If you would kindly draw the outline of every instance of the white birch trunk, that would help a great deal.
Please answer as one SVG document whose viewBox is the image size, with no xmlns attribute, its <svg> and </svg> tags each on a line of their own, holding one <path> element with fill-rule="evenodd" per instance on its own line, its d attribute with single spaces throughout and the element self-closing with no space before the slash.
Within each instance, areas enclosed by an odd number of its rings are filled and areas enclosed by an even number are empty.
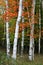
<svg viewBox="0 0 43 65">
<path fill-rule="evenodd" d="M 17 43 L 19 30 L 19 23 L 21 19 L 22 13 L 22 0 L 20 0 L 19 7 L 18 17 L 16 23 L 15 35 L 14 40 L 13 51 L 13 53 L 12 58 L 16 59 L 17 49 Z"/>
<path fill-rule="evenodd" d="M 7 54 L 8 58 L 10 55 L 9 52 L 10 54 L 10 45 L 9 34 L 9 29 L 8 31 L 9 26 L 8 17 L 6 17 L 6 37 L 7 49 Z M 6 11 L 7 13 L 8 5 L 8 0 L 5 0 L 6 4 Z"/>
<path fill-rule="evenodd" d="M 29 59 L 30 61 L 34 60 L 34 37 L 33 39 L 34 33 L 34 23 L 32 23 L 31 26 L 30 37 L 30 43 L 29 54 Z M 31 22 L 34 22 L 34 17 L 35 5 L 35 0 L 33 0 L 32 6 L 33 8 L 31 12 L 33 14 L 31 20 Z"/>
<path fill-rule="evenodd" d="M 23 56 L 23 52 L 24 46 L 24 27 L 22 31 L 22 36 L 21 47 L 21 58 Z M 22 23 L 24 23 L 24 16 L 22 16 Z M 23 11 L 22 12 L 24 11 L 24 6 L 22 7 Z"/>
<path fill-rule="evenodd" d="M 22 31 L 22 36 L 21 47 L 21 58 L 23 56 L 23 52 L 24 46 L 24 27 Z M 22 16 L 22 23 L 24 23 L 24 16 Z"/>
<path fill-rule="evenodd" d="M 18 43 L 18 56 L 19 54 L 19 47 L 20 47 Z"/>
<path fill-rule="evenodd" d="M 41 12 L 40 7 L 41 3 L 39 6 L 39 55 L 40 53 L 40 48 L 41 36 Z M 41 0 L 40 0 L 40 4 L 41 2 Z"/>
</svg>

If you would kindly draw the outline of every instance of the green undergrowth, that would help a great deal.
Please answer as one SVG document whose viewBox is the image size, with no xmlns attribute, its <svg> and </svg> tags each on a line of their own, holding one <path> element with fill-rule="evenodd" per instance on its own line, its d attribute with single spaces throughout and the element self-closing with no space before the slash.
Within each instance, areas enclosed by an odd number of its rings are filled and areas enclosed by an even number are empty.
<svg viewBox="0 0 43 65">
<path fill-rule="evenodd" d="M 27 54 L 23 55 L 23 56 L 22 58 L 19 54 L 19 57 L 17 54 L 17 59 L 15 60 L 10 57 L 9 58 L 7 57 L 5 52 L 1 52 L 0 50 L 0 65 L 43 65 L 43 55 L 41 55 L 35 54 L 35 60 L 33 61 L 29 61 L 28 56 Z"/>
</svg>

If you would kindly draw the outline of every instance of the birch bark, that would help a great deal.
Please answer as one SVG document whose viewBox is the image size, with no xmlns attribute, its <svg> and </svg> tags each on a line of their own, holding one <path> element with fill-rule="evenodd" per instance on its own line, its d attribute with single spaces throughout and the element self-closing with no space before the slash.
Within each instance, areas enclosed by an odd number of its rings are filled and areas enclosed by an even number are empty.
<svg viewBox="0 0 43 65">
<path fill-rule="evenodd" d="M 31 22 L 31 26 L 30 37 L 30 43 L 29 54 L 29 59 L 30 61 L 34 60 L 34 18 L 35 6 L 35 0 L 33 0 L 32 5 L 33 9 L 32 7 L 31 14 L 34 14 L 30 17 L 32 17 L 31 20 L 32 24 Z"/>
<path fill-rule="evenodd" d="M 40 0 L 39 9 L 39 55 L 40 53 L 40 48 L 41 36 L 41 7 L 40 9 L 41 5 L 40 7 L 41 3 L 41 0 Z"/>
<path fill-rule="evenodd" d="M 22 32 L 22 36 L 21 47 L 21 58 L 23 56 L 23 52 L 24 46 L 24 26 Z M 22 23 L 24 23 L 24 16 L 22 16 Z M 24 6 L 23 9 L 24 11 Z"/>
<path fill-rule="evenodd" d="M 16 23 L 15 33 L 14 42 L 13 49 L 13 53 L 12 58 L 16 59 L 17 54 L 16 56 L 17 52 L 17 43 L 19 30 L 19 23 L 21 19 L 22 13 L 22 0 L 20 0 L 19 4 L 19 8 L 18 17 Z"/>
<path fill-rule="evenodd" d="M 9 28 L 9 21 L 8 21 L 8 17 L 6 16 L 6 42 L 7 42 L 7 55 L 8 57 L 11 55 L 9 54 L 10 53 L 10 39 L 9 39 L 9 31 L 8 28 Z M 7 10 L 8 9 L 8 0 L 5 0 L 6 3 L 6 12 L 9 12 Z M 8 14 L 7 14 L 8 15 Z"/>
</svg>

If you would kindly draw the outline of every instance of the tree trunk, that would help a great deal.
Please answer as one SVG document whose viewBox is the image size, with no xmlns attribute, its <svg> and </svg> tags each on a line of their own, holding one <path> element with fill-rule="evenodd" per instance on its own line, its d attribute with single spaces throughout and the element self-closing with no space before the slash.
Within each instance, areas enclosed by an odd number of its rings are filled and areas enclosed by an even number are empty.
<svg viewBox="0 0 43 65">
<path fill-rule="evenodd" d="M 41 37 L 41 7 L 40 9 L 41 5 L 40 7 L 41 3 L 41 0 L 40 0 L 39 9 L 39 55 L 40 53 L 40 49 Z"/>
<path fill-rule="evenodd" d="M 9 29 L 8 31 L 9 26 L 8 17 L 6 15 L 6 36 L 7 48 L 7 56 L 9 57 L 10 56 L 9 51 L 10 53 L 10 45 L 9 34 Z M 7 11 L 8 7 L 8 0 L 5 0 L 6 4 L 6 12 L 9 12 Z M 7 15 L 8 15 L 8 14 L 7 13 Z"/>
<path fill-rule="evenodd" d="M 24 44 L 24 27 L 22 31 L 22 36 L 21 47 L 21 58 L 23 56 L 23 52 Z M 24 16 L 22 16 L 22 23 L 24 23 Z"/>
<path fill-rule="evenodd" d="M 12 58 L 16 59 L 17 49 L 17 43 L 19 30 L 19 23 L 21 19 L 22 13 L 22 0 L 20 0 L 19 7 L 18 17 L 16 23 L 15 33 L 14 42 L 13 49 L 13 53 Z"/>
<path fill-rule="evenodd" d="M 30 37 L 30 43 L 29 54 L 29 59 L 30 61 L 34 60 L 34 22 L 33 24 L 34 20 L 34 16 L 35 6 L 35 0 L 33 0 L 32 7 L 33 7 L 31 11 L 31 14 L 33 14 L 31 20 L 31 26 Z"/>
<path fill-rule="evenodd" d="M 9 52 L 10 54 L 10 45 L 9 34 L 8 27 L 9 29 L 9 24 L 10 23 L 6 22 L 6 36 L 7 48 L 7 56 L 10 56 Z"/>
</svg>

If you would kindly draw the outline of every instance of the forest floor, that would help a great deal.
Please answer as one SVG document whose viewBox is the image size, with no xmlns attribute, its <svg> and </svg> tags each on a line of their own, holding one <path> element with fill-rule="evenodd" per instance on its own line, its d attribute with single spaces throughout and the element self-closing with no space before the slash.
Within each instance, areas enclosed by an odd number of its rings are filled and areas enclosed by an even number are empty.
<svg viewBox="0 0 43 65">
<path fill-rule="evenodd" d="M 29 61 L 28 56 L 27 54 L 24 54 L 22 58 L 19 54 L 19 57 L 17 54 L 17 59 L 15 60 L 10 57 L 8 58 L 6 55 L 6 54 L 5 50 L 1 49 L 3 50 L 0 49 L 0 65 L 43 65 L 43 55 L 35 54 L 35 58 L 34 61 Z"/>
</svg>

